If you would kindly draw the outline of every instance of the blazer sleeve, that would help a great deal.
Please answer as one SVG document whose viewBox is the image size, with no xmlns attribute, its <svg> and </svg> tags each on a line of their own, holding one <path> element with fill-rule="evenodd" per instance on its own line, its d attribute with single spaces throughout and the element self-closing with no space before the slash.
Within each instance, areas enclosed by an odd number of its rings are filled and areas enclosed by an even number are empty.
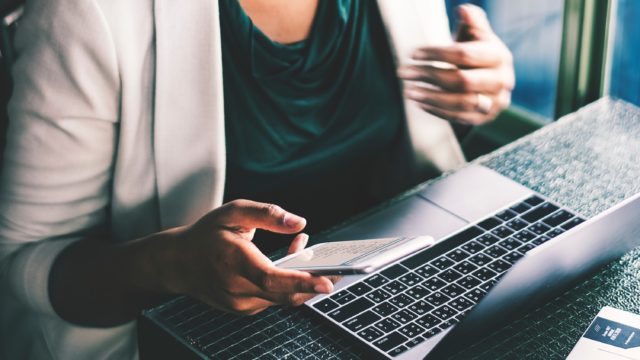
<svg viewBox="0 0 640 360">
<path fill-rule="evenodd" d="M 116 52 L 105 20 L 94 0 L 35 0 L 28 3 L 16 36 L 17 59 L 12 71 L 15 87 L 9 107 L 9 126 L 0 182 L 0 292 L 8 292 L 34 311 L 56 316 L 48 297 L 48 279 L 51 266 L 57 255 L 71 242 L 107 230 L 110 186 L 116 145 L 119 102 L 119 82 Z"/>
</svg>

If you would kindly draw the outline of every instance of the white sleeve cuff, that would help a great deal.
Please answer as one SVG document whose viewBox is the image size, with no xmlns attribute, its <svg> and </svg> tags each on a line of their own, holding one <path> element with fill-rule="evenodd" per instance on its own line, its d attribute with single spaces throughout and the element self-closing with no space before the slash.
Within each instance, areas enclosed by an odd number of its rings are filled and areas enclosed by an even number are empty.
<svg viewBox="0 0 640 360">
<path fill-rule="evenodd" d="M 76 240 L 74 239 L 67 239 L 63 240 L 51 240 L 28 245 L 16 252 L 13 258 L 10 262 L 7 275 L 10 286 L 13 291 L 14 295 L 26 305 L 35 311 L 49 315 L 58 316 L 51 303 L 49 297 L 48 288 L 49 276 L 53 263 L 62 250 Z"/>
</svg>

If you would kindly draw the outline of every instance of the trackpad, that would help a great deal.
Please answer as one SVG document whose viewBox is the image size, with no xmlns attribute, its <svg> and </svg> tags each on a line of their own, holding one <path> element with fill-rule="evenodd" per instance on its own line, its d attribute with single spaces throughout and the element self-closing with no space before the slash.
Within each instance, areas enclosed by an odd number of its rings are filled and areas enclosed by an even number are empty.
<svg viewBox="0 0 640 360">
<path fill-rule="evenodd" d="M 438 240 L 458 230 L 467 224 L 467 222 L 447 212 L 417 195 L 408 198 L 361 219 L 350 225 L 328 235 L 327 239 L 334 241 L 339 240 L 352 240 L 384 237 L 429 235 Z"/>
</svg>

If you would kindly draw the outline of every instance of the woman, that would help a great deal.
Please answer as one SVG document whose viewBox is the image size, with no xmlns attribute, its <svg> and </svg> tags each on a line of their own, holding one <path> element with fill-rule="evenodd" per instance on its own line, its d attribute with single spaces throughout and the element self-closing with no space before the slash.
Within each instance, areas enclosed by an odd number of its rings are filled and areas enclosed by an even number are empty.
<svg viewBox="0 0 640 360">
<path fill-rule="evenodd" d="M 431 114 L 466 125 L 487 122 L 507 105 L 514 80 L 510 54 L 491 30 L 482 11 L 469 5 L 461 8 L 460 42 L 446 44 L 447 22 L 442 1 L 365 1 L 193 0 L 186 3 L 172 0 L 35 0 L 28 3 L 17 39 L 18 60 L 13 71 L 16 86 L 10 108 L 11 120 L 0 195 L 0 358 L 133 358 L 137 354 L 133 321 L 140 310 L 166 294 L 188 294 L 224 311 L 253 314 L 275 304 L 298 305 L 316 294 L 333 291 L 330 279 L 276 269 L 252 241 L 256 230 L 295 235 L 290 252 L 304 248 L 306 219 L 284 209 L 306 216 L 314 230 L 325 227 L 415 182 L 426 173 L 456 167 L 464 161 L 449 124 Z M 402 94 L 395 67 L 404 64 L 397 72 L 407 82 Z M 414 60 L 440 61 L 450 66 L 410 62 Z"/>
</svg>

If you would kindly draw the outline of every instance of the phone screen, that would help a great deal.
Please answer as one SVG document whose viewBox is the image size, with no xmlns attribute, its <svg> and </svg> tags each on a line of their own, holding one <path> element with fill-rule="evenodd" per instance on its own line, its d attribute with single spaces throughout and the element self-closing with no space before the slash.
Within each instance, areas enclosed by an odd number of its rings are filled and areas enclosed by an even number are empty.
<svg viewBox="0 0 640 360">
<path fill-rule="evenodd" d="M 380 252 L 411 239 L 412 238 L 386 238 L 382 239 L 346 241 L 331 243 L 323 243 L 308 249 L 306 249 L 289 259 L 278 263 L 278 267 L 289 268 L 322 267 L 348 266 L 379 254 Z"/>
</svg>

